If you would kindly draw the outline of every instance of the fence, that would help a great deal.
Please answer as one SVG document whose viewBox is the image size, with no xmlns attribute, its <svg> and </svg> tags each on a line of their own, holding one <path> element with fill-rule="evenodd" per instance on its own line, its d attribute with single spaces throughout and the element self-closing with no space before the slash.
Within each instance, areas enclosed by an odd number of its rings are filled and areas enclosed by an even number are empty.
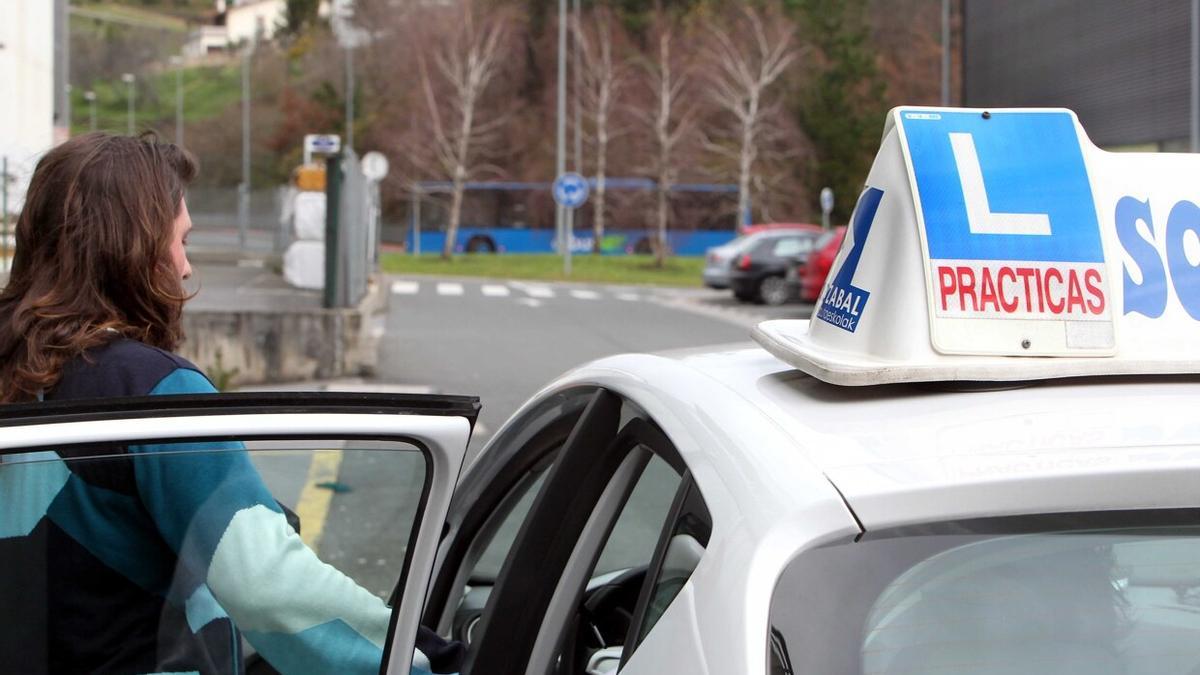
<svg viewBox="0 0 1200 675">
<path fill-rule="evenodd" d="M 291 240 L 288 221 L 284 216 L 285 187 L 253 191 L 249 194 L 247 219 L 243 230 L 239 210 L 239 190 L 235 187 L 216 188 L 206 187 L 194 187 L 188 190 L 187 202 L 193 225 L 188 244 L 194 248 L 204 250 L 226 250 L 253 253 L 282 253 Z"/>
</svg>

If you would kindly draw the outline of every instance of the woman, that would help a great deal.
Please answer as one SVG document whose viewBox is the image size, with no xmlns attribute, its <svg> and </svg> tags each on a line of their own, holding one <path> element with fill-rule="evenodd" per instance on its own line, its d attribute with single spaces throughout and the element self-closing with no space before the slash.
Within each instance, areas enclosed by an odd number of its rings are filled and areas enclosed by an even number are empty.
<svg viewBox="0 0 1200 675">
<path fill-rule="evenodd" d="M 0 660 L 10 672 L 115 673 L 238 673 L 243 669 L 240 647 L 242 635 L 280 672 L 377 673 L 391 613 L 383 602 L 316 557 L 291 528 L 241 446 L 206 444 L 203 453 L 164 454 L 153 446 L 128 446 L 115 458 L 62 462 L 63 456 L 87 456 L 88 449 L 3 457 L 0 471 L 0 608 L 5 614 Z M 0 402 L 214 392 L 213 386 L 195 366 L 171 352 L 182 338 L 180 320 L 190 268 L 185 249 L 191 223 L 183 194 L 198 170 L 194 159 L 183 149 L 157 140 L 93 133 L 71 139 L 47 153 L 36 166 L 17 225 L 15 257 L 8 285 L 0 293 Z M 413 672 L 454 670 L 461 651 L 423 630 Z M 13 527 L 11 522 L 32 510 L 33 529 Z"/>
</svg>

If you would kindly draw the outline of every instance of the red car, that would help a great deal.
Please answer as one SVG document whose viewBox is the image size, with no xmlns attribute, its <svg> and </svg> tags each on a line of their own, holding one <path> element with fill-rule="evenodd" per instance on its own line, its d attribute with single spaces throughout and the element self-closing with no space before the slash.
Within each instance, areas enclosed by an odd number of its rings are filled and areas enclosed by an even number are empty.
<svg viewBox="0 0 1200 675">
<path fill-rule="evenodd" d="M 846 233 L 846 226 L 838 226 L 822 235 L 814 244 L 812 251 L 806 256 L 799 258 L 788 274 L 788 282 L 796 286 L 796 294 L 802 302 L 816 303 Z"/>
</svg>

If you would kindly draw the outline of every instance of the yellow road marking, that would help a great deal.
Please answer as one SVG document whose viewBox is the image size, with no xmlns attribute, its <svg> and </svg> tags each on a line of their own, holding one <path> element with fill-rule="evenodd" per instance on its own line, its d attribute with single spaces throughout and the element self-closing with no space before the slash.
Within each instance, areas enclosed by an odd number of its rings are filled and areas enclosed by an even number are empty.
<svg viewBox="0 0 1200 675">
<path fill-rule="evenodd" d="M 321 483 L 333 483 L 337 481 L 343 454 L 343 450 L 319 450 L 312 454 L 306 483 L 301 492 L 296 509 L 301 525 L 301 538 L 312 550 L 317 551 L 334 492 L 330 489 L 317 487 Z"/>
</svg>

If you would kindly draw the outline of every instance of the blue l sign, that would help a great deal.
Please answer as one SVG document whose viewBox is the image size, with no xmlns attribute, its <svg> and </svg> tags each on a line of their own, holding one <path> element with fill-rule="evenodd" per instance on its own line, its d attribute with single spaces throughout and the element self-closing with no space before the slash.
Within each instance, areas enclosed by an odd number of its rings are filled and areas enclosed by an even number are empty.
<svg viewBox="0 0 1200 675">
<path fill-rule="evenodd" d="M 976 112 L 903 112 L 902 122 L 926 230 L 929 258 L 940 260 L 997 260 L 1072 263 L 1102 263 L 1104 258 L 1094 200 L 1073 118 L 1066 112 L 1001 112 L 987 115 Z"/>
</svg>

